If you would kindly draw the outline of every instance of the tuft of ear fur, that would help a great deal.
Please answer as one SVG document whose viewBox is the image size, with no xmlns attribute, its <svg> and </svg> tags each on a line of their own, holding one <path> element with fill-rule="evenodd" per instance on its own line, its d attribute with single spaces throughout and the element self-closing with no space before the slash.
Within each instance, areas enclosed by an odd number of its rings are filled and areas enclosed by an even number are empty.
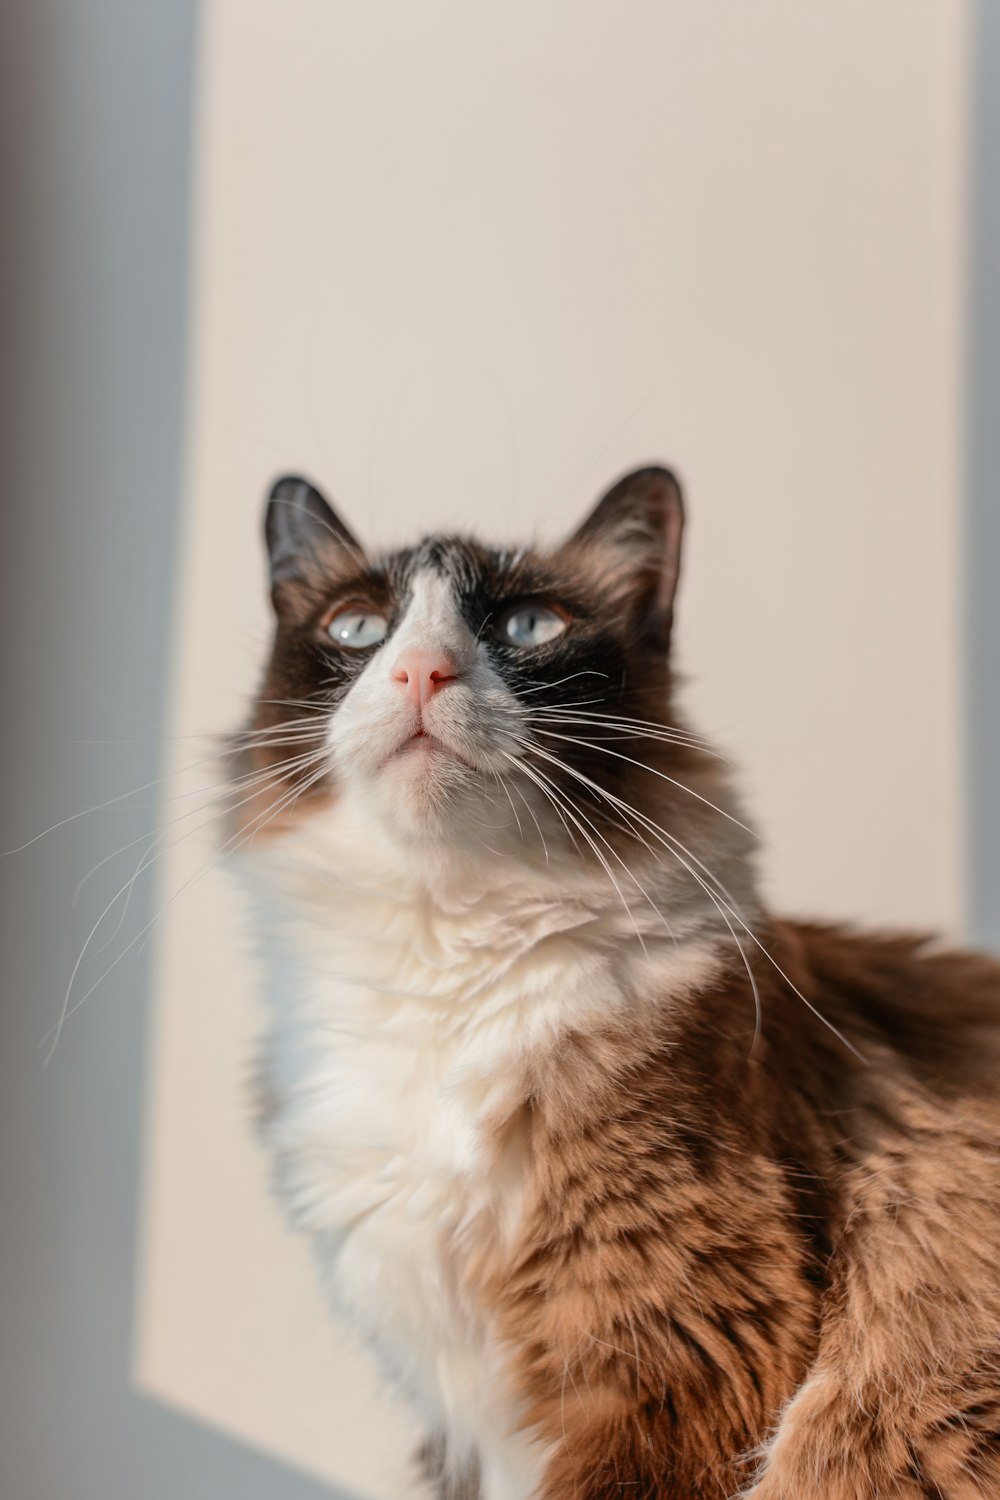
<svg viewBox="0 0 1000 1500">
<path fill-rule="evenodd" d="M 344 550 L 350 553 L 354 563 L 363 562 L 363 550 L 350 531 L 315 487 L 302 477 L 286 475 L 275 482 L 270 492 L 265 521 L 265 536 L 269 559 L 272 587 L 291 580 L 311 580 L 317 571 L 329 567 L 331 555 Z"/>
<path fill-rule="evenodd" d="M 669 639 L 680 566 L 684 511 L 681 488 L 673 472 L 661 466 L 648 466 L 627 474 L 608 490 L 571 538 L 570 547 L 586 549 L 601 565 L 601 582 L 612 596 L 619 595 L 639 626 Z"/>
</svg>

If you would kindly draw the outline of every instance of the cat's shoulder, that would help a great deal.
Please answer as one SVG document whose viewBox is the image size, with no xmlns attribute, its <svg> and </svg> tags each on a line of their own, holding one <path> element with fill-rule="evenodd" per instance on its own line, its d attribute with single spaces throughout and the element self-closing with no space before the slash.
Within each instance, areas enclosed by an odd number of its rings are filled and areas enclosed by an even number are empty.
<svg viewBox="0 0 1000 1500">
<path fill-rule="evenodd" d="M 932 934 L 917 932 L 871 931 L 854 925 L 795 921 L 775 924 L 780 947 L 790 955 L 801 983 L 822 1011 L 844 1028 L 863 1054 L 889 1049 L 904 1061 L 923 1082 L 942 1088 L 969 1087 L 1000 1095 L 1000 960 L 989 954 L 951 944 Z"/>
</svg>

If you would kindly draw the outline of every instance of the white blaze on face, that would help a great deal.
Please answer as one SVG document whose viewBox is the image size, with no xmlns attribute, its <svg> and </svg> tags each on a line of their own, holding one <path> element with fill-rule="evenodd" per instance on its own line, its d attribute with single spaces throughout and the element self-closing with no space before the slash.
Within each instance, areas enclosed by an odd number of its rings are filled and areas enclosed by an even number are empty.
<svg viewBox="0 0 1000 1500">
<path fill-rule="evenodd" d="M 417 574 L 413 581 L 410 599 L 404 616 L 387 646 L 390 665 L 400 653 L 411 649 L 443 651 L 452 656 L 463 671 L 468 672 L 474 665 L 477 642 L 457 606 L 449 580 L 438 571 L 427 569 Z"/>
<path fill-rule="evenodd" d="M 471 629 L 458 608 L 448 578 L 428 568 L 415 575 L 406 611 L 396 630 L 375 653 L 330 721 L 330 744 L 335 773 L 344 790 L 375 791 L 377 801 L 394 819 L 423 821 L 431 812 L 440 817 L 473 794 L 481 797 L 484 778 L 495 784 L 495 774 L 512 770 L 508 755 L 516 752 L 525 716 L 521 705 L 490 664 L 486 647 Z M 439 681 L 426 681 L 422 692 L 415 690 L 414 672 L 428 674 L 437 664 Z"/>
</svg>

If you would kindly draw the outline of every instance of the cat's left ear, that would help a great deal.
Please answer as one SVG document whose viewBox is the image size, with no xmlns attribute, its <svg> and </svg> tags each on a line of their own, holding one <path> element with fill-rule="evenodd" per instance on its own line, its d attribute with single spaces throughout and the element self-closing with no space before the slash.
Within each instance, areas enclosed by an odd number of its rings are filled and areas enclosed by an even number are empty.
<svg viewBox="0 0 1000 1500">
<path fill-rule="evenodd" d="M 635 623 L 668 640 L 680 568 L 684 510 L 681 488 L 675 475 L 666 468 L 651 465 L 627 474 L 608 490 L 571 538 L 570 547 L 584 547 L 599 566 L 601 582 L 635 619 Z"/>
</svg>

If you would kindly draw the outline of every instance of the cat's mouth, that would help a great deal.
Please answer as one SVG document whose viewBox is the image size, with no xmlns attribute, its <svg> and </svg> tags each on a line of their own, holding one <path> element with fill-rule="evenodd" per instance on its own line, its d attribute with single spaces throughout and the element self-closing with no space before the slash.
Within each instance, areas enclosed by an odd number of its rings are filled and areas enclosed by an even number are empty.
<svg viewBox="0 0 1000 1500">
<path fill-rule="evenodd" d="M 431 758 L 442 756 L 448 757 L 473 770 L 477 769 L 470 760 L 452 746 L 431 733 L 426 728 L 420 727 L 402 743 L 389 759 L 395 759 L 404 756 Z"/>
</svg>

